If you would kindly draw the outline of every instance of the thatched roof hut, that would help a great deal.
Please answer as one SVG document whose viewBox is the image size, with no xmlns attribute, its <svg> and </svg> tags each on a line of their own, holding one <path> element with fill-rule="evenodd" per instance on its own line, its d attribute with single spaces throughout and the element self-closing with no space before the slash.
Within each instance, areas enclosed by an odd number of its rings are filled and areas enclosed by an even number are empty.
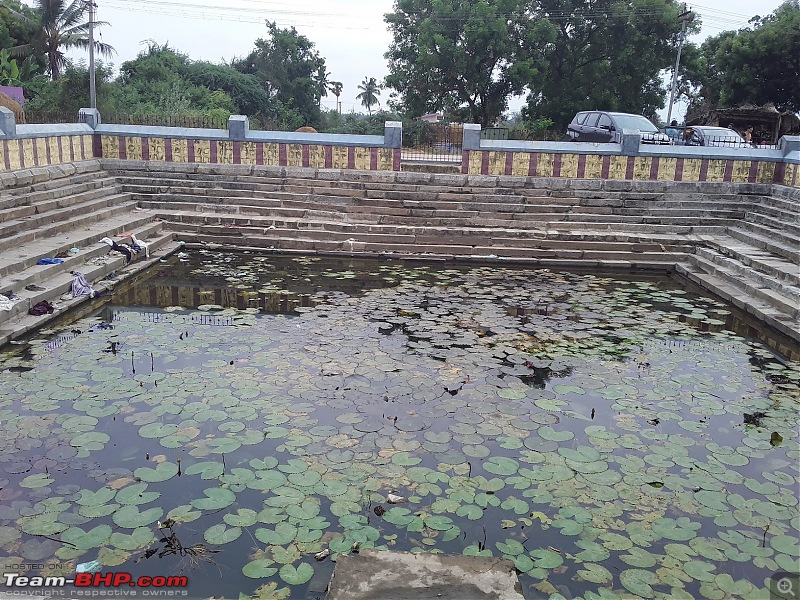
<svg viewBox="0 0 800 600">
<path fill-rule="evenodd" d="M 15 118 L 17 124 L 25 124 L 25 118 L 24 111 L 20 104 L 9 96 L 1 92 L 0 93 L 0 106 L 6 107 L 14 112 Z"/>
<path fill-rule="evenodd" d="M 800 118 L 795 114 L 789 111 L 782 112 L 778 110 L 770 103 L 763 106 L 743 105 L 738 107 L 715 109 L 701 115 L 686 120 L 686 125 L 709 125 L 727 127 L 731 126 L 738 131 L 743 131 L 752 125 L 755 130 L 753 140 L 764 141 L 774 145 L 782 135 L 795 134 L 800 130 Z"/>
</svg>

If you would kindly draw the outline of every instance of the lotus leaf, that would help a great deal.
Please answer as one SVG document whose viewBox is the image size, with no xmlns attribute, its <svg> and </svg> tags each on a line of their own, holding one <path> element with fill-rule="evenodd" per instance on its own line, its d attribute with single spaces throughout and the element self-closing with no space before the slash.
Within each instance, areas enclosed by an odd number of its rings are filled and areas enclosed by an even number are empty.
<svg viewBox="0 0 800 600">
<path fill-rule="evenodd" d="M 289 544 L 295 540 L 298 531 L 297 527 L 288 523 L 277 523 L 274 529 L 260 528 L 256 529 L 255 536 L 258 540 L 268 545 L 273 545 L 280 546 Z"/>
<path fill-rule="evenodd" d="M 606 584 L 612 582 L 613 576 L 610 571 L 601 565 L 589 562 L 589 563 L 584 565 L 584 569 L 578 570 L 577 575 L 583 580 L 598 584 Z"/>
<path fill-rule="evenodd" d="M 242 528 L 237 526 L 231 527 L 227 527 L 224 523 L 220 523 L 211 527 L 204 532 L 204 538 L 209 544 L 220 545 L 232 542 L 239 538 L 242 532 Z"/>
<path fill-rule="evenodd" d="M 302 585 L 310 581 L 314 573 L 313 567 L 307 563 L 300 563 L 296 569 L 292 564 L 287 564 L 281 567 L 279 574 L 283 581 L 290 585 Z"/>
<path fill-rule="evenodd" d="M 270 566 L 274 564 L 274 563 L 271 559 L 262 558 L 247 563 L 242 569 L 243 574 L 248 578 L 259 579 L 263 579 L 268 578 L 278 572 L 277 568 Z M 273 581 L 273 586 L 276 585 Z"/>
<path fill-rule="evenodd" d="M 118 526 L 126 528 L 133 529 L 149 525 L 160 519 L 164 512 L 162 508 L 156 507 L 140 512 L 138 506 L 132 505 L 120 507 L 113 515 L 113 520 Z"/>
<path fill-rule="evenodd" d="M 206 498 L 196 499 L 191 501 L 191 505 L 196 508 L 202 510 L 219 510 L 231 505 L 236 499 L 236 495 L 231 491 L 226 488 L 208 488 L 203 491 Z"/>
<path fill-rule="evenodd" d="M 656 575 L 648 571 L 640 569 L 628 569 L 619 574 L 620 581 L 625 588 L 632 593 L 642 598 L 655 598 L 654 592 L 651 586 L 658 583 Z"/>
<path fill-rule="evenodd" d="M 529 554 L 534 559 L 535 567 L 546 569 L 553 569 L 563 565 L 563 557 L 558 553 L 548 549 L 534 549 Z"/>
</svg>

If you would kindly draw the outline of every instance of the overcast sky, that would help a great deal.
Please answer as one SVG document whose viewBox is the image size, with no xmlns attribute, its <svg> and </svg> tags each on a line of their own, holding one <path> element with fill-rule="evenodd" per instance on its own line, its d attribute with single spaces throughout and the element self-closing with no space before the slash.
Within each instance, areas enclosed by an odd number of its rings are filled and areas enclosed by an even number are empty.
<svg viewBox="0 0 800 600">
<path fill-rule="evenodd" d="M 264 21 L 270 19 L 282 27 L 293 26 L 312 41 L 325 60 L 332 79 L 343 82 L 342 111 L 363 110 L 355 97 L 359 92 L 357 86 L 367 76 L 380 80 L 389 73 L 384 55 L 392 41 L 382 16 L 393 9 L 393 0 L 198 0 L 96 0 L 97 19 L 110 23 L 101 30 L 102 40 L 116 48 L 117 54 L 112 61 L 117 65 L 134 58 L 150 41 L 166 44 L 194 58 L 216 62 L 246 55 L 252 48 L 256 39 L 265 35 Z M 703 20 L 703 30 L 693 41 L 701 42 L 705 37 L 745 26 L 754 14 L 767 15 L 780 5 L 780 0 L 702 0 L 703 4 L 688 4 Z M 336 98 L 330 95 L 322 100 L 325 108 L 334 108 Z M 389 91 L 379 97 L 384 107 Z M 512 109 L 518 109 L 521 104 L 519 100 L 512 103 Z M 81 53 L 72 52 L 72 58 L 81 58 Z M 681 119 L 683 108 L 678 108 L 677 118 Z"/>
</svg>

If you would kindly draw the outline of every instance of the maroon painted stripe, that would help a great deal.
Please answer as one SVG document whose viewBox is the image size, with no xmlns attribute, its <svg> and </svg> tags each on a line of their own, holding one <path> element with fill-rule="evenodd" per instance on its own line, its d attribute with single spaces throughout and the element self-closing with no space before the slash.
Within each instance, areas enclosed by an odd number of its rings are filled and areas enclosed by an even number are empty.
<svg viewBox="0 0 800 600">
<path fill-rule="evenodd" d="M 47 165 L 53 164 L 52 163 L 51 151 L 50 147 L 49 140 L 45 139 L 45 145 Z"/>
<path fill-rule="evenodd" d="M 179 300 L 179 290 L 178 286 L 171 286 L 171 292 L 172 304 L 175 306 L 179 305 L 180 301 Z"/>
<path fill-rule="evenodd" d="M 173 155 L 172 140 L 169 138 L 165 138 L 165 156 L 164 158 L 165 162 L 173 162 Z"/>
<path fill-rule="evenodd" d="M 675 174 L 674 181 L 682 181 L 684 166 L 684 158 L 677 158 L 676 163 Z"/>
<path fill-rule="evenodd" d="M 265 165 L 264 152 L 264 143 L 259 141 L 256 145 L 256 165 Z"/>
<path fill-rule="evenodd" d="M 393 170 L 399 172 L 401 169 L 401 149 L 393 149 Z"/>
<path fill-rule="evenodd" d="M 626 180 L 632 180 L 634 176 L 635 160 L 634 156 L 627 157 L 626 174 Z"/>
<path fill-rule="evenodd" d="M 753 183 L 757 181 L 758 170 L 759 166 L 759 161 L 751 161 L 748 177 L 748 182 Z"/>
<path fill-rule="evenodd" d="M 241 164 L 241 141 L 233 141 L 233 164 Z"/>
<path fill-rule="evenodd" d="M 287 155 L 287 145 L 282 143 L 279 146 L 279 166 L 287 166 L 288 162 Z"/>
<path fill-rule="evenodd" d="M 10 158 L 8 152 L 8 140 L 3 140 L 4 160 L 5 168 L 6 170 L 10 170 Z"/>
<path fill-rule="evenodd" d="M 218 144 L 217 140 L 210 140 L 210 158 L 209 156 L 210 163 L 214 164 L 218 162 Z"/>
<path fill-rule="evenodd" d="M 150 155 L 149 138 L 145 137 L 141 137 L 142 149 L 142 158 L 145 162 L 150 160 Z"/>
<path fill-rule="evenodd" d="M 74 161 L 75 157 L 74 156 L 74 138 L 70 137 L 69 139 L 70 153 L 70 161 Z"/>
<path fill-rule="evenodd" d="M 469 165 L 470 151 L 466 150 L 462 152 L 462 157 L 461 174 L 469 174 Z"/>
<path fill-rule="evenodd" d="M 785 179 L 785 170 L 786 164 L 782 162 L 776 162 L 775 169 L 773 177 L 773 183 L 786 184 Z M 791 185 L 796 185 L 797 173 L 799 169 L 796 165 L 793 175 Z"/>
<path fill-rule="evenodd" d="M 25 162 L 24 149 L 23 140 L 19 138 L 18 142 L 20 161 L 20 168 L 24 168 L 26 167 Z"/>
<path fill-rule="evenodd" d="M 587 157 L 585 154 L 581 154 L 578 159 L 577 174 L 577 178 L 581 179 L 585 178 L 585 174 Z"/>
<path fill-rule="evenodd" d="M 302 145 L 301 149 L 302 161 L 302 167 L 310 167 L 310 153 L 308 145 Z"/>
<path fill-rule="evenodd" d="M 553 178 L 561 177 L 562 159 L 562 154 L 554 154 L 553 173 Z"/>
<path fill-rule="evenodd" d="M 348 147 L 348 169 L 355 169 L 355 148 L 353 147 Z"/>
<path fill-rule="evenodd" d="M 507 152 L 506 155 L 504 175 L 513 175 L 513 164 L 514 152 Z"/>
<path fill-rule="evenodd" d="M 483 151 L 481 161 L 481 174 L 488 175 L 489 169 L 489 151 Z"/>
<path fill-rule="evenodd" d="M 602 158 L 601 171 L 601 179 L 608 179 L 610 172 L 610 156 L 605 154 Z"/>
<path fill-rule="evenodd" d="M 378 154 L 379 156 L 378 148 L 370 148 L 370 170 L 378 170 Z"/>
<path fill-rule="evenodd" d="M 86 152 L 84 136 L 82 135 L 80 136 L 81 154 L 81 159 L 84 160 L 86 159 Z"/>
<path fill-rule="evenodd" d="M 650 180 L 657 180 L 660 166 L 660 157 L 653 157 L 652 159 L 649 177 Z"/>
<path fill-rule="evenodd" d="M 725 168 L 723 176 L 723 181 L 728 182 L 732 181 L 733 169 L 733 160 L 729 159 L 726 162 Z"/>
<path fill-rule="evenodd" d="M 709 163 L 709 159 L 701 159 L 701 165 L 699 175 L 699 181 L 707 181 Z"/>
<path fill-rule="evenodd" d="M 59 162 L 63 162 L 63 146 L 62 144 L 63 136 L 57 137 L 59 156 Z"/>
<path fill-rule="evenodd" d="M 194 140 L 186 140 L 187 148 L 187 161 L 190 163 L 194 163 L 196 158 L 195 155 L 195 151 Z"/>
<path fill-rule="evenodd" d="M 98 158 L 103 158 L 102 137 L 98 134 L 92 134 L 92 153 L 93 157 Z"/>
<path fill-rule="evenodd" d="M 528 177 L 536 177 L 538 170 L 538 154 L 534 152 L 535 153 L 531 153 L 530 157 L 528 173 Z"/>
<path fill-rule="evenodd" d="M 127 156 L 126 137 L 124 136 L 118 136 L 119 144 L 119 160 L 126 160 Z"/>
<path fill-rule="evenodd" d="M 330 146 L 324 146 L 324 162 L 325 168 L 333 168 L 332 154 L 333 148 Z"/>
<path fill-rule="evenodd" d="M 34 166 L 40 166 L 38 154 L 37 141 L 36 139 L 31 139 L 32 143 L 33 157 Z"/>
</svg>

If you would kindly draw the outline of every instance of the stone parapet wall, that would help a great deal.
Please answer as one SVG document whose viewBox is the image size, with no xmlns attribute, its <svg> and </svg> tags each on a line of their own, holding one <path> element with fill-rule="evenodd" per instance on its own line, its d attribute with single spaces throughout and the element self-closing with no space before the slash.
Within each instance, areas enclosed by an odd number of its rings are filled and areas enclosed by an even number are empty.
<svg viewBox="0 0 800 600">
<path fill-rule="evenodd" d="M 0 143 L 0 171 L 11 171 L 36 167 L 41 167 L 93 159 L 93 135 L 65 135 L 3 139 Z"/>
</svg>

